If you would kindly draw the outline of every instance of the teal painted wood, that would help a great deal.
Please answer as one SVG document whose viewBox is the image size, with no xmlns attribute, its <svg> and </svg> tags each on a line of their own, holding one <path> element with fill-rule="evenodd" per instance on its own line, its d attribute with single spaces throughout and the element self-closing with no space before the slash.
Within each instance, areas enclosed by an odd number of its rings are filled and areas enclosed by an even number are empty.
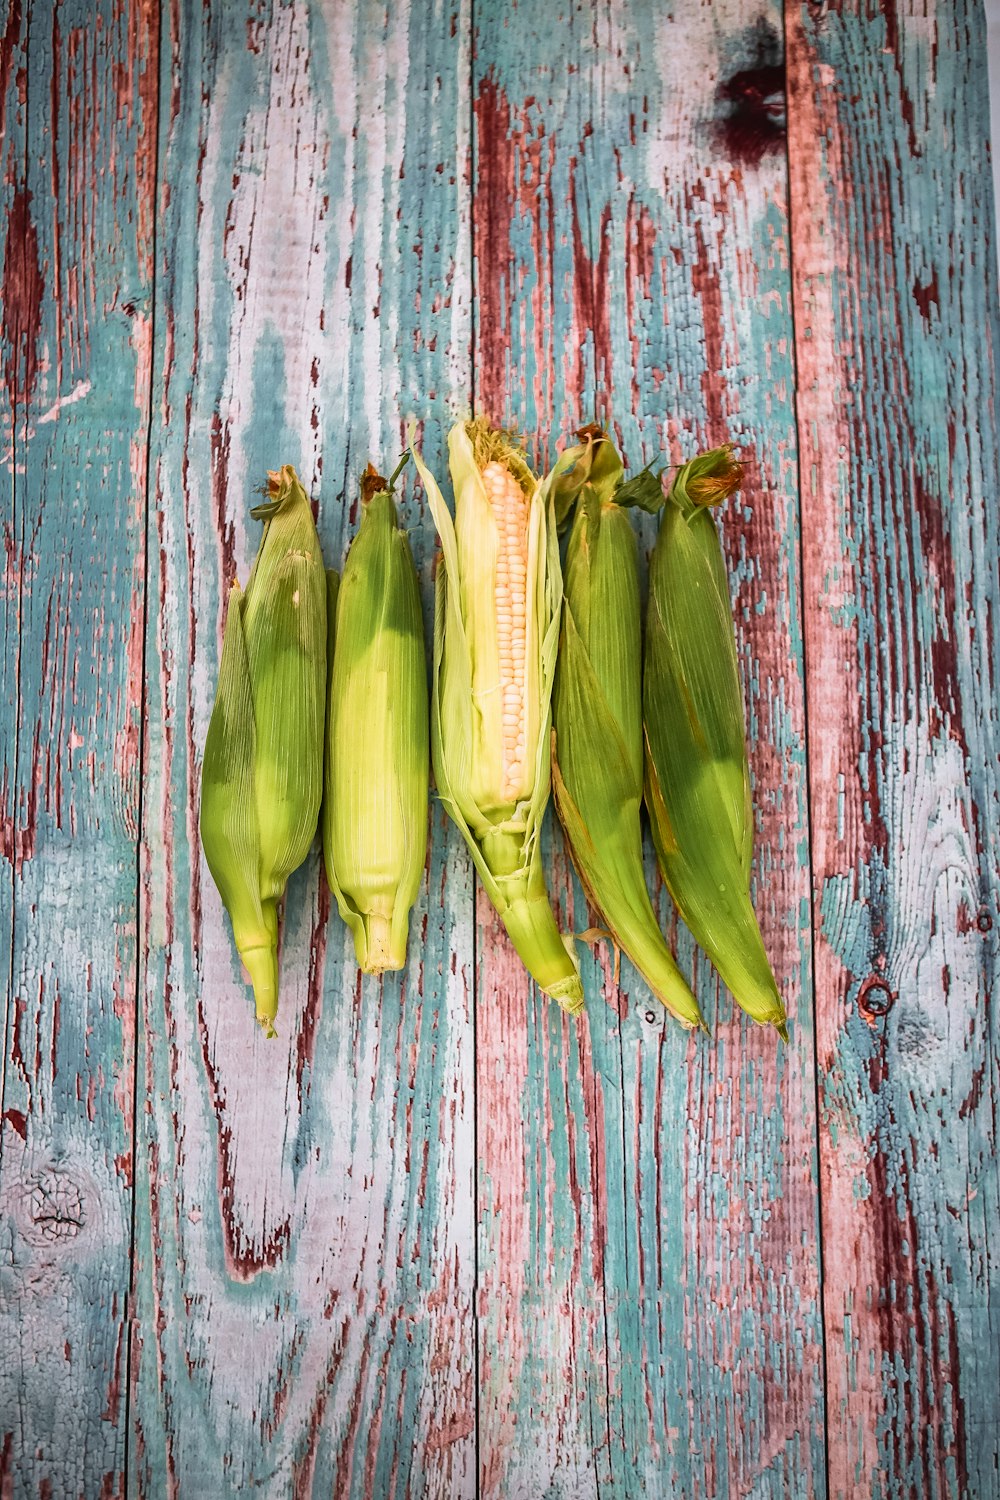
<svg viewBox="0 0 1000 1500">
<path fill-rule="evenodd" d="M 602 1198 L 600 1096 L 590 1059 L 587 1027 L 570 1021 L 531 984 L 483 892 L 478 893 L 476 1102 L 477 1106 L 480 1348 L 480 1482 L 483 1495 L 591 1495 L 616 1480 L 620 1465 L 608 1402 L 609 1363 L 602 1266 L 605 1206 Z M 595 58 L 587 14 L 527 4 L 509 14 L 496 7 L 476 7 L 474 172 L 475 402 L 493 421 L 517 424 L 539 469 L 549 456 L 549 437 L 577 425 L 593 406 L 593 355 L 574 262 L 570 200 L 582 188 L 573 159 L 590 114 L 588 80 Z M 572 904 L 563 846 L 551 833 L 545 842 L 547 877 L 562 927 L 584 926 Z M 578 61 L 579 73 L 564 66 L 568 54 Z"/>
<path fill-rule="evenodd" d="M 812 785 L 831 1494 L 997 1496 L 1000 1387 L 997 1138 L 998 1050 L 996 996 L 1000 798 L 996 664 L 998 656 L 996 349 L 998 316 L 982 8 L 964 1 L 915 6 L 890 2 L 873 15 L 866 7 L 788 6 L 790 114 L 804 508 Z"/>
<path fill-rule="evenodd" d="M 17 613 L 16 733 L 5 742 L 4 851 L 14 878 L 0 1180 L 0 1447 L 4 1496 L 119 1493 L 122 1480 L 130 1251 L 136 936 L 136 855 L 139 823 L 146 436 L 149 421 L 151 240 L 157 66 L 152 7 L 67 2 L 59 7 L 11 5 L 0 27 L 10 150 L 23 150 L 23 173 L 15 182 L 4 257 L 5 377 L 13 402 L 13 449 L 4 455 L 13 484 L 5 607 Z"/>
<path fill-rule="evenodd" d="M 471 879 L 460 839 L 435 806 L 427 878 L 414 916 L 409 967 L 403 976 L 360 982 L 349 937 L 331 906 L 315 857 L 289 882 L 277 1042 L 258 1034 L 218 898 L 198 853 L 197 780 L 218 658 L 224 594 L 234 572 L 245 578 L 259 534 L 247 511 L 267 467 L 292 461 L 317 501 L 326 560 L 339 563 L 356 514 L 359 477 L 368 459 L 390 464 L 403 444 L 408 413 L 424 416 L 424 453 L 439 464 L 445 427 L 469 380 L 468 15 L 449 6 L 279 5 L 190 4 L 169 11 L 163 53 L 157 384 L 163 394 L 155 434 L 143 897 L 142 1129 L 138 1180 L 130 1483 L 139 1495 L 295 1494 L 464 1496 L 475 1492 L 475 1429 Z M 433 529 L 409 486 L 404 506 L 430 611 Z"/>
<path fill-rule="evenodd" d="M 681 956 L 713 1025 L 714 1042 L 689 1049 L 685 1084 L 674 1028 L 664 1038 L 657 1069 L 647 1048 L 642 1080 L 625 1115 L 635 1180 L 625 1201 L 634 1247 L 617 1278 L 623 1308 L 639 1293 L 638 1347 L 628 1352 L 636 1392 L 649 1387 L 650 1419 L 636 1420 L 637 1460 L 652 1494 L 664 1471 L 676 1493 L 785 1496 L 825 1494 L 823 1356 L 817 1214 L 804 678 L 786 165 L 779 123 L 746 115 L 754 98 L 780 92 L 782 53 L 780 6 L 716 5 L 700 14 L 679 6 L 649 30 L 618 12 L 608 38 L 628 80 L 610 97 L 605 177 L 621 162 L 610 227 L 610 340 L 604 379 L 626 457 L 634 468 L 663 451 L 676 461 L 702 446 L 733 439 L 747 464 L 744 491 L 718 514 L 732 583 L 755 791 L 755 902 L 790 1018 L 791 1044 L 786 1048 L 740 1013 L 682 932 Z M 670 1183 L 665 1143 L 674 1141 L 680 1186 Z M 637 96 L 648 102 L 633 132 L 626 113 Z"/>
<path fill-rule="evenodd" d="M 730 437 L 744 442 L 752 460 L 745 501 L 725 514 L 761 812 L 757 859 L 761 916 L 795 1023 L 788 1051 L 714 1000 L 714 982 L 702 960 L 694 974 L 718 1034 L 712 1047 L 661 1024 L 626 963 L 618 986 L 605 951 L 584 959 L 589 1019 L 578 1032 L 529 988 L 486 906 L 480 906 L 477 1040 L 484 1405 L 479 1418 L 484 1493 L 743 1495 L 824 1494 L 825 1460 L 812 1054 L 807 814 L 790 290 L 783 156 L 736 161 L 719 127 L 729 110 L 720 93 L 731 78 L 781 63 L 780 20 L 733 4 L 700 12 L 577 7 L 560 12 L 521 3 L 515 19 L 477 12 L 477 150 L 475 180 L 477 398 L 492 417 L 516 421 L 547 455 L 581 417 L 610 416 L 632 467 Z M 577 929 L 587 926 L 586 905 L 552 836 L 553 894 Z M 692 946 L 681 939 L 681 964 L 692 972 Z"/>
<path fill-rule="evenodd" d="M 641 1022 L 634 976 L 584 955 L 591 1019 L 578 1033 L 529 991 L 486 905 L 479 905 L 474 975 L 471 878 L 462 845 L 438 809 L 411 967 L 401 983 L 361 986 L 314 861 L 293 882 L 284 948 L 283 1042 L 258 1042 L 216 897 L 196 851 L 196 778 L 217 660 L 224 585 L 256 545 L 246 505 L 267 464 L 291 457 L 317 497 L 329 560 L 340 560 L 360 469 L 402 442 L 402 415 L 429 413 L 424 448 L 439 468 L 444 425 L 470 388 L 469 12 L 333 4 L 176 6 L 164 16 L 155 432 L 142 892 L 142 1023 L 135 1308 L 128 1297 L 144 476 L 150 364 L 156 25 L 153 9 L 11 4 L 0 18 L 4 304 L 0 429 L 9 476 L 0 648 L 2 853 L 0 967 L 5 1006 L 0 1183 L 0 1477 L 2 1495 L 121 1493 L 123 1457 L 133 1493 L 540 1494 L 807 1495 L 843 1495 L 996 1495 L 998 1486 L 996 1059 L 997 856 L 995 287 L 978 12 L 966 6 L 788 9 L 794 256 L 789 267 L 782 156 L 770 154 L 775 118 L 746 110 L 776 64 L 774 9 L 477 8 L 477 396 L 490 412 L 561 437 L 578 417 L 610 414 L 630 463 L 729 434 L 758 454 L 752 485 L 724 518 L 759 788 L 762 920 L 796 1018 L 789 1052 L 730 1016 L 682 933 L 679 956 L 718 1019 L 713 1048 Z M 823 1452 L 800 612 L 808 631 L 829 1452 Z M 795 286 L 805 573 L 799 581 L 789 286 Z M 553 831 L 553 892 L 567 923 L 588 920 Z M 405 501 L 429 603 L 432 528 L 410 489 Z M 718 129 L 730 89 L 743 127 Z M 474 1183 L 473 1092 L 481 1163 Z"/>
<path fill-rule="evenodd" d="M 0 717 L 4 732 L 0 738 L 0 1009 L 0 1021 L 5 1038 L 11 998 L 11 957 L 13 937 L 15 869 L 18 846 L 18 825 L 11 799 L 17 781 L 18 709 L 21 574 L 17 543 L 19 484 L 17 470 L 17 434 L 19 394 L 24 378 L 20 327 L 22 316 L 7 293 L 3 297 L 3 378 L 0 382 L 0 447 L 3 453 L 4 485 L 3 525 L 4 557 L 0 626 Z M 5 283 L 9 271 L 17 281 L 23 263 L 21 237 L 8 231 L 25 202 L 25 110 L 19 81 L 24 72 L 25 28 L 20 7 L 10 7 L 4 18 L 0 55 L 0 253 Z M 0 1102 L 6 1065 L 6 1046 L 0 1050 Z M 0 1153 L 3 1138 L 0 1126 Z"/>
</svg>

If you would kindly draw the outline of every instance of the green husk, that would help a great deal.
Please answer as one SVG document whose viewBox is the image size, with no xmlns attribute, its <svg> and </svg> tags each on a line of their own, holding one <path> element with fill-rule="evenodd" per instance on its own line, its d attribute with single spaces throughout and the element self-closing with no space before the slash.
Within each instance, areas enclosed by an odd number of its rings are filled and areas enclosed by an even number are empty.
<svg viewBox="0 0 1000 1500">
<path fill-rule="evenodd" d="M 413 451 L 443 549 L 436 575 L 434 660 L 431 702 L 432 756 L 438 792 L 445 807 L 463 833 L 484 886 L 525 966 L 542 989 L 572 1015 L 583 1007 L 582 983 L 571 941 L 560 934 L 546 892 L 539 835 L 550 790 L 550 749 L 551 697 L 559 630 L 561 579 L 554 511 L 546 490 L 531 473 L 521 452 L 505 435 L 479 420 L 455 424 L 449 436 L 449 458 L 456 505 L 454 520 L 432 474 Z M 529 559 L 526 617 L 531 703 L 527 787 L 514 803 L 506 799 L 499 772 L 495 707 L 488 692 L 472 692 L 496 654 L 495 525 L 480 473 L 483 465 L 494 458 L 504 463 L 529 497 Z"/>
<path fill-rule="evenodd" d="M 359 967 L 368 974 L 404 968 L 410 915 L 420 887 L 427 851 L 429 759 L 428 701 L 423 626 L 418 579 L 406 533 L 399 528 L 391 485 L 369 465 L 362 486 L 362 517 L 344 566 L 336 606 L 336 647 L 330 663 L 323 814 L 323 848 L 327 876 L 342 917 L 352 931 Z"/>
<path fill-rule="evenodd" d="M 657 998 L 688 1027 L 704 1026 L 699 1008 L 666 943 L 650 901 L 643 866 L 641 815 L 643 769 L 641 619 L 635 534 L 626 511 L 619 505 L 617 483 L 623 471 L 613 444 L 603 433 L 585 428 L 581 446 L 597 453 L 581 453 L 577 467 L 599 476 L 577 490 L 575 515 L 567 544 L 561 638 L 554 692 L 553 779 L 555 802 L 577 868 L 588 895 L 615 941 L 638 969 Z"/>
<path fill-rule="evenodd" d="M 670 488 L 650 566 L 644 680 L 645 792 L 658 859 L 668 888 L 680 914 L 743 1009 L 759 1023 L 774 1025 L 783 1038 L 787 1036 L 785 1010 L 768 960 L 750 897 L 753 821 L 742 695 L 735 646 L 727 572 L 711 508 L 738 488 L 742 472 L 727 446 L 699 456 L 680 468 Z"/>
<path fill-rule="evenodd" d="M 304 860 L 316 831 L 322 790 L 322 744 L 327 642 L 327 590 L 319 543 L 309 502 L 291 466 L 270 474 L 270 498 L 251 513 L 266 525 L 245 593 L 234 583 L 227 612 L 216 698 L 206 740 L 202 773 L 200 830 L 207 863 L 231 919 L 236 944 L 254 985 L 257 1019 L 268 1036 L 273 1036 L 278 1003 L 278 906 L 291 873 Z"/>
</svg>

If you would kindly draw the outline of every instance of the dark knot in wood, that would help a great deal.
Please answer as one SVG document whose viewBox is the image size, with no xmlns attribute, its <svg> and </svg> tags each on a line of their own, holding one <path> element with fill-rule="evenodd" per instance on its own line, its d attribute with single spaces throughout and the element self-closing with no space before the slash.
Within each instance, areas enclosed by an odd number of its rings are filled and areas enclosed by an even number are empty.
<svg viewBox="0 0 1000 1500">
<path fill-rule="evenodd" d="M 33 1236 L 40 1243 L 60 1243 L 74 1238 L 85 1225 L 82 1194 L 78 1183 L 65 1172 L 57 1169 L 45 1169 L 29 1181 L 29 1221 L 35 1231 Z"/>
<path fill-rule="evenodd" d="M 878 977 L 869 977 L 862 986 L 858 1002 L 860 1011 L 866 1016 L 873 1018 L 883 1017 L 891 1010 L 895 1003 L 896 997 L 885 980 Z"/>
</svg>

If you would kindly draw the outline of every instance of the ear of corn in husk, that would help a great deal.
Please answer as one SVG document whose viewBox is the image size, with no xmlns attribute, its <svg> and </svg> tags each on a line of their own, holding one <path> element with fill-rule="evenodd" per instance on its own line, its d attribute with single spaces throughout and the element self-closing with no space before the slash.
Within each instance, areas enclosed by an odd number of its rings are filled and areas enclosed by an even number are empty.
<svg viewBox="0 0 1000 1500">
<path fill-rule="evenodd" d="M 398 526 L 392 486 L 369 465 L 362 483 L 362 517 L 343 569 L 336 606 L 335 644 L 329 674 L 324 800 L 322 821 L 325 868 L 342 917 L 352 931 L 359 968 L 373 974 L 404 968 L 410 912 L 418 893 L 426 859 L 429 767 L 428 701 L 423 626 L 418 579 L 407 536 Z"/>
<path fill-rule="evenodd" d="M 291 873 L 304 860 L 316 831 L 322 790 L 322 744 L 327 642 L 327 588 L 318 538 L 308 499 L 292 467 L 269 474 L 269 500 L 251 512 L 266 525 L 245 593 L 235 583 L 229 598 L 216 698 L 206 741 L 202 773 L 200 830 L 207 863 L 231 919 L 236 945 L 254 985 L 257 1019 L 267 1035 L 273 1036 L 278 1002 L 277 907 Z"/>
<path fill-rule="evenodd" d="M 542 989 L 571 1014 L 583 1008 L 582 984 L 570 941 L 560 936 L 546 891 L 539 836 L 550 789 L 550 707 L 558 639 L 561 581 L 555 520 L 546 490 L 529 470 L 522 451 L 504 434 L 479 419 L 454 425 L 449 436 L 449 461 L 455 496 L 454 520 L 432 474 L 414 453 L 442 545 L 436 584 L 434 663 L 431 703 L 432 756 L 439 795 L 466 839 L 482 881 L 527 969 Z"/>
<path fill-rule="evenodd" d="M 696 457 L 679 469 L 670 487 L 650 565 L 644 680 L 644 719 L 646 743 L 646 798 L 660 867 L 677 909 L 742 1008 L 758 1022 L 773 1025 L 786 1038 L 786 1014 L 765 950 L 749 893 L 752 855 L 753 823 L 743 704 L 733 630 L 728 577 L 711 508 L 739 488 L 743 472 L 727 446 Z"/>
<path fill-rule="evenodd" d="M 704 1025 L 698 1006 L 662 934 L 648 894 L 643 865 L 641 814 L 643 771 L 641 621 L 636 538 L 628 515 L 615 497 L 623 469 L 613 444 L 599 429 L 583 429 L 573 469 L 591 475 L 577 491 L 576 511 L 567 545 L 561 637 L 553 701 L 553 783 L 556 806 L 584 887 L 616 944 L 626 953 L 659 1000 L 688 1027 Z"/>
</svg>

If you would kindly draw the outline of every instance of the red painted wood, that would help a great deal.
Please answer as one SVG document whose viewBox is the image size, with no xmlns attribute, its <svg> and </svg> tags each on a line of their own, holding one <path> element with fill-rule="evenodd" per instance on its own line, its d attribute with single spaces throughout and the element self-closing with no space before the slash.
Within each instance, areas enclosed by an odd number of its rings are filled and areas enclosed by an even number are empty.
<svg viewBox="0 0 1000 1500">
<path fill-rule="evenodd" d="M 550 461 L 575 422 L 609 416 L 632 469 L 736 437 L 749 458 L 745 495 L 723 515 L 758 794 L 758 906 L 794 1022 L 791 1049 L 730 1014 L 703 959 L 693 973 L 718 1035 L 711 1045 L 674 1029 L 642 1035 L 643 988 L 626 964 L 617 983 L 609 955 L 583 952 L 588 1014 L 576 1029 L 533 993 L 484 901 L 478 930 L 477 1091 L 483 1404 L 480 1414 L 480 1468 L 485 1492 L 503 1494 L 562 1484 L 583 1495 L 642 1480 L 651 1494 L 823 1493 L 824 1457 L 804 743 L 790 292 L 783 156 L 750 150 L 715 131 L 716 87 L 760 64 L 761 48 L 778 48 L 779 17 L 749 28 L 744 6 L 634 14 L 603 5 L 560 12 L 519 3 L 514 24 L 488 13 L 478 16 L 474 228 L 477 316 L 476 400 L 491 418 L 516 422 L 539 462 Z M 547 870 L 563 923 L 582 929 L 590 919 L 553 829 Z M 559 66 L 562 49 L 571 49 L 577 70 Z M 682 962 L 691 972 L 692 946 L 682 937 Z"/>
<path fill-rule="evenodd" d="M 994 1240 L 1000 1200 L 996 1162 L 998 841 L 997 636 L 997 436 L 994 379 L 997 297 L 981 10 L 963 3 L 913 6 L 891 0 L 877 8 L 788 5 L 789 116 L 809 703 L 825 1307 L 831 1495 L 982 1496 L 998 1493 L 1000 1356 L 996 1333 L 1000 1270 Z"/>
<path fill-rule="evenodd" d="M 151 310 L 157 90 L 157 16 L 151 3 L 18 3 L 0 14 L 0 133 L 3 153 L 0 225 L 2 288 L 0 435 L 6 494 L 1 517 L 6 561 L 0 607 L 0 889 L 0 977 L 4 1010 L 0 1186 L 0 1491 L 6 1496 L 120 1493 L 124 1471 L 132 1211 L 137 899 L 145 580 L 146 467 L 153 336 Z"/>
</svg>

